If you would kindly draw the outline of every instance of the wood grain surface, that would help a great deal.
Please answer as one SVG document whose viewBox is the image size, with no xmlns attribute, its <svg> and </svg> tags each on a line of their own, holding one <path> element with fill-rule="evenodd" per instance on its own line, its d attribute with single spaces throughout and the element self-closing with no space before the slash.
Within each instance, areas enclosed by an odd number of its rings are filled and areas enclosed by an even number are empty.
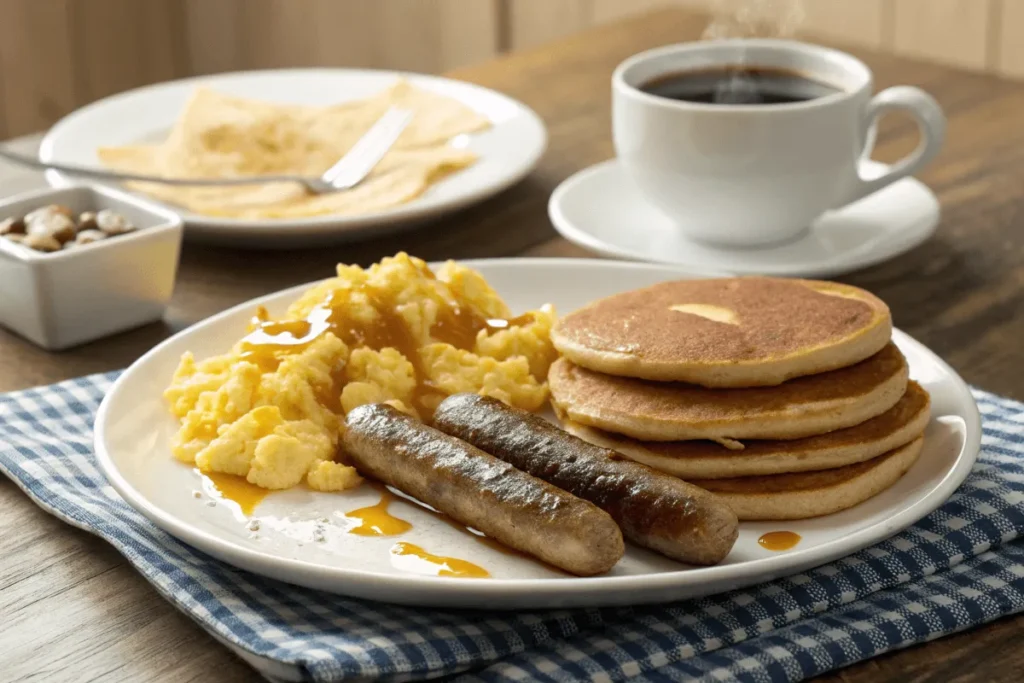
<svg viewBox="0 0 1024 683">
<path fill-rule="evenodd" d="M 522 183 L 499 196 L 413 233 L 349 246 L 307 251 L 267 253 L 186 246 L 178 284 L 166 321 L 59 354 L 50 354 L 0 330 L 0 391 L 53 382 L 78 375 L 124 367 L 168 334 L 243 300 L 328 274 L 336 261 L 366 264 L 402 249 L 428 259 L 522 255 L 587 256 L 555 236 L 546 214 L 547 197 L 559 182 L 582 167 L 613 156 L 609 131 L 609 74 L 618 61 L 639 50 L 698 34 L 704 22 L 681 11 L 669 11 L 593 30 L 585 34 L 452 74 L 508 93 L 534 107 L 549 125 L 550 147 L 540 166 Z M 876 292 L 890 304 L 897 324 L 948 360 L 969 382 L 1004 395 L 1024 400 L 1024 182 L 1024 128 L 1018 121 L 1024 105 L 1024 85 L 896 57 L 859 53 L 875 69 L 879 87 L 905 82 L 926 88 L 938 98 L 950 116 L 949 141 L 939 160 L 921 177 L 940 195 L 944 214 L 937 236 L 928 243 L 888 263 L 842 278 Z M 105 543 L 60 523 L 33 506 L 11 482 L 3 479 L 0 490 L 0 680 L 79 681 L 252 681 L 252 670 L 172 608 Z M 1024 664 L 1024 649 L 1017 644 L 1024 630 L 1024 618 L 1011 618 L 961 635 L 872 660 L 822 679 L 847 682 L 1017 680 Z M 902 155 L 916 143 L 916 132 L 909 120 L 885 120 L 877 155 L 886 160 Z M 39 178 L 5 169 L 3 192 L 38 184 Z"/>
<path fill-rule="evenodd" d="M 336 66 L 390 68 L 432 73 L 479 62 L 506 51 L 532 47 L 590 27 L 667 6 L 683 6 L 734 15 L 755 10 L 787 14 L 795 4 L 804 8 L 799 33 L 812 39 L 832 39 L 894 53 L 1016 77 L 1024 77 L 1023 0 L 386 0 L 0 0 L 0 95 L 0 138 L 20 135 L 42 129 L 79 106 L 106 95 L 170 78 L 237 70 L 299 66 Z"/>
</svg>

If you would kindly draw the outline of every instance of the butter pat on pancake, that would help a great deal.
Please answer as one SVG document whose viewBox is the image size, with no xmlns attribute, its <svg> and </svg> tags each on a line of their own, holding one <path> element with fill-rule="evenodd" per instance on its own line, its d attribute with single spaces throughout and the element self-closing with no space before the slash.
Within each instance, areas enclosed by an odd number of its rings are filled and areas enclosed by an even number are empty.
<svg viewBox="0 0 1024 683">
<path fill-rule="evenodd" d="M 911 442 L 876 458 L 864 462 L 822 471 L 726 479 L 696 480 L 689 482 L 715 494 L 732 508 L 741 521 L 803 519 L 831 514 L 850 508 L 878 494 L 891 486 L 911 468 L 920 455 L 924 439 L 922 435 Z"/>
<path fill-rule="evenodd" d="M 455 99 L 415 87 L 403 80 L 367 99 L 323 107 L 272 103 L 236 97 L 201 88 L 194 93 L 166 140 L 162 143 L 98 149 L 98 156 L 105 165 L 115 170 L 156 176 L 211 179 L 276 174 L 319 176 L 341 158 L 392 105 L 415 111 L 413 120 L 364 183 L 351 190 L 323 195 L 310 195 L 300 184 L 288 183 L 233 187 L 177 187 L 148 183 L 129 183 L 130 187 L 201 214 L 240 218 L 293 218 L 329 214 L 359 214 L 380 211 L 414 199 L 444 175 L 473 164 L 477 157 L 470 150 L 450 145 L 451 138 L 488 128 L 489 120 Z"/>
<path fill-rule="evenodd" d="M 682 381 L 709 387 L 745 387 L 777 385 L 789 379 L 846 367 L 877 353 L 889 342 L 892 329 L 890 312 L 884 302 L 864 290 L 842 284 L 808 280 L 752 277 L 667 282 L 601 299 L 564 317 L 553 330 L 553 341 L 559 352 L 578 366 L 608 374 L 662 381 Z"/>
<path fill-rule="evenodd" d="M 615 450 L 632 459 L 664 472 L 687 480 L 727 478 L 823 470 L 845 466 L 874 458 L 910 442 L 923 432 L 929 420 L 929 395 L 918 383 L 910 381 L 904 396 L 891 409 L 861 424 L 821 435 L 792 440 L 751 440 L 743 443 L 744 450 L 730 450 L 710 441 L 643 442 L 609 432 L 584 426 L 562 418 L 564 429 L 592 444 Z"/>
<path fill-rule="evenodd" d="M 673 441 L 697 439 L 794 439 L 817 435 L 859 424 L 892 408 L 906 391 L 908 376 L 907 360 L 891 342 L 878 353 L 855 365 L 825 373 L 795 379 L 778 386 L 741 389 L 709 389 L 681 383 L 656 382 L 602 374 L 577 366 L 562 357 L 552 365 L 548 377 L 552 400 L 569 419 L 580 424 L 646 441 Z"/>
</svg>

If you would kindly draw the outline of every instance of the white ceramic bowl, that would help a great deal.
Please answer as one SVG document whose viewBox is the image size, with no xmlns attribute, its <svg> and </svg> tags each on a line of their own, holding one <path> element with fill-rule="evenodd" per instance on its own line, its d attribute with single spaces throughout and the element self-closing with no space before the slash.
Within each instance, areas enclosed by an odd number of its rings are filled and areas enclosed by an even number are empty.
<svg viewBox="0 0 1024 683">
<path fill-rule="evenodd" d="M 68 250 L 51 253 L 40 252 L 0 237 L 0 324 L 44 348 L 56 351 L 160 319 L 172 295 L 182 236 L 182 220 L 174 213 L 153 203 L 112 188 L 93 186 L 73 186 L 68 188 L 36 191 L 11 197 L 0 202 L 0 220 L 23 216 L 35 209 L 52 204 L 66 205 L 76 213 L 109 209 L 125 217 L 138 227 L 137 231 Z"/>
</svg>

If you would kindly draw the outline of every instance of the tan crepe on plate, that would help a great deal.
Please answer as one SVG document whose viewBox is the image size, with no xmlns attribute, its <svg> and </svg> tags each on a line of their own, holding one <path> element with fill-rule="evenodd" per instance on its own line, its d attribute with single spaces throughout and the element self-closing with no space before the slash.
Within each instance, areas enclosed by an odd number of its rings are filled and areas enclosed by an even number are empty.
<svg viewBox="0 0 1024 683">
<path fill-rule="evenodd" d="M 114 170 L 171 177 L 216 178 L 276 174 L 318 176 L 336 162 L 392 106 L 415 110 L 414 118 L 389 152 L 363 183 L 351 190 L 316 196 L 293 182 L 239 187 L 176 187 L 145 183 L 130 183 L 130 187 L 201 214 L 249 219 L 305 217 L 328 214 L 351 214 L 377 212 L 412 200 L 445 174 L 471 165 L 477 158 L 471 151 L 449 144 L 452 138 L 489 127 L 488 119 L 454 99 L 414 87 L 404 80 L 370 98 L 326 107 L 275 104 L 231 96 L 206 89 L 197 89 L 163 144 L 99 148 L 99 160 Z"/>
</svg>

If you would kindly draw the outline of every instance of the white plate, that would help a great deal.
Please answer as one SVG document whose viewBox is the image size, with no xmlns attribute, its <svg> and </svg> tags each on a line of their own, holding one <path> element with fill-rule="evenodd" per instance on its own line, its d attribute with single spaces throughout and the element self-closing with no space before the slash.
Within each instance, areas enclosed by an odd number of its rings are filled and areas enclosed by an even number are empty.
<svg viewBox="0 0 1024 683">
<path fill-rule="evenodd" d="M 300 219 L 250 220 L 211 217 L 183 212 L 188 238 L 247 247 L 289 247 L 349 241 L 370 236 L 380 236 L 482 200 L 514 184 L 533 169 L 546 147 L 546 130 L 540 118 L 525 105 L 495 91 L 451 79 L 390 71 L 343 69 L 296 69 L 219 74 L 157 84 L 108 97 L 78 110 L 59 121 L 43 139 L 39 153 L 42 160 L 98 167 L 97 147 L 161 141 L 180 114 L 189 96 L 198 86 L 208 87 L 233 95 L 286 103 L 325 105 L 367 97 L 391 85 L 400 76 L 417 86 L 455 98 L 490 119 L 492 128 L 468 137 L 468 147 L 479 155 L 477 163 L 434 184 L 420 199 L 380 212 L 350 216 L 323 216 Z M 74 180 L 52 170 L 46 176 L 51 184 L 61 186 Z"/>
<path fill-rule="evenodd" d="M 979 452 L 980 424 L 977 408 L 966 385 L 946 363 L 904 333 L 895 332 L 895 340 L 909 360 L 912 375 L 932 394 L 933 412 L 921 458 L 895 486 L 855 508 L 823 518 L 796 522 L 743 524 L 737 545 L 722 565 L 706 568 L 689 568 L 633 546 L 608 576 L 578 579 L 557 574 L 528 559 L 505 555 L 482 545 L 409 504 L 396 502 L 391 512 L 415 524 L 400 540 L 418 544 L 432 553 L 466 559 L 490 570 L 493 579 L 455 579 L 416 575 L 392 566 L 388 552 L 396 538 L 359 537 L 345 533 L 342 512 L 378 502 L 376 493 L 365 488 L 335 495 L 298 489 L 271 494 L 254 512 L 261 525 L 256 539 L 235 504 L 223 501 L 210 508 L 207 495 L 194 499 L 192 491 L 201 488 L 197 474 L 172 458 L 168 444 L 177 426 L 160 395 L 184 350 L 193 350 L 199 358 L 224 351 L 239 337 L 258 302 L 278 314 L 307 287 L 300 286 L 238 306 L 181 332 L 142 357 L 120 377 L 102 403 L 96 421 L 96 451 L 101 469 L 126 501 L 171 534 L 230 564 L 284 581 L 348 595 L 399 603 L 459 607 L 527 608 L 652 603 L 710 594 L 783 576 L 841 557 L 896 533 L 938 507 L 966 477 Z M 564 313 L 599 297 L 684 276 L 676 269 L 651 265 L 568 259 L 511 259 L 473 262 L 516 312 L 551 301 Z M 757 537 L 778 528 L 798 532 L 804 539 L 791 551 L 775 554 L 758 546 Z M 313 527 L 320 518 L 329 518 L 324 542 L 313 542 Z"/>
<path fill-rule="evenodd" d="M 801 236 L 786 243 L 759 248 L 731 248 L 708 245 L 689 239 L 676 229 L 671 219 L 646 201 L 620 164 L 612 160 L 593 165 L 571 176 L 558 187 L 549 199 L 549 215 L 558 232 L 570 241 L 605 256 L 675 265 L 698 272 L 810 277 L 832 277 L 882 262 L 917 247 L 934 233 L 940 216 L 939 202 L 929 188 L 914 178 L 905 178 L 857 202 L 822 216 Z M 868 161 L 868 172 L 880 175 L 888 166 Z"/>
</svg>

